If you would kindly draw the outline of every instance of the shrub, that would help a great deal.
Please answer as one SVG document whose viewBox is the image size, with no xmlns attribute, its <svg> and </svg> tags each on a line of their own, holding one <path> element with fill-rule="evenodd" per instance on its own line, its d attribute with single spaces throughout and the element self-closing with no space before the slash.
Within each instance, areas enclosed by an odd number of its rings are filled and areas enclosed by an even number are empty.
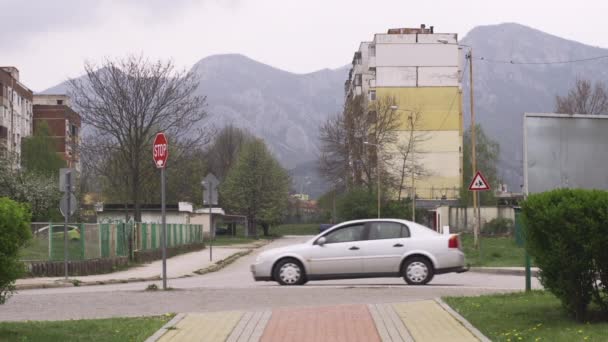
<svg viewBox="0 0 608 342">
<path fill-rule="evenodd" d="M 24 273 L 24 266 L 19 260 L 17 255 L 20 248 L 22 248 L 31 237 L 30 223 L 31 215 L 27 206 L 4 197 L 0 199 L 0 304 L 4 304 L 8 298 L 14 292 L 14 281 Z"/>
<path fill-rule="evenodd" d="M 593 299 L 608 314 L 608 306 L 605 302 L 607 292 L 604 281 L 600 283 L 596 282 L 597 276 L 604 277 L 608 274 L 608 242 L 607 233 L 608 192 L 596 190 L 568 189 L 560 189 L 544 193 L 532 195 L 522 204 L 522 216 L 525 227 L 526 248 L 535 261 L 540 270 L 540 279 L 543 286 L 559 298 L 567 311 L 580 321 L 584 319 L 589 304 Z"/>
<path fill-rule="evenodd" d="M 377 198 L 375 193 L 362 188 L 355 188 L 342 195 L 337 202 L 337 206 L 339 219 L 343 221 L 359 219 L 364 219 L 377 217 Z"/>
<path fill-rule="evenodd" d="M 484 224 L 482 232 L 489 235 L 503 235 L 512 234 L 514 225 L 513 220 L 506 218 L 495 218 Z"/>
</svg>

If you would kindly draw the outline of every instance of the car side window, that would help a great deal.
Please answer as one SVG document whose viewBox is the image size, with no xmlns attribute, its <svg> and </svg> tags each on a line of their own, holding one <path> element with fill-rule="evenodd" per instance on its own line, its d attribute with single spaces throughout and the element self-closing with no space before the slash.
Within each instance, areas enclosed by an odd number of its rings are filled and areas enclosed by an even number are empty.
<svg viewBox="0 0 608 342">
<path fill-rule="evenodd" d="M 408 227 L 402 224 L 395 222 L 371 222 L 370 225 L 369 236 L 369 240 L 391 239 L 404 238 L 410 237 L 410 233 Z"/>
<path fill-rule="evenodd" d="M 364 230 L 365 226 L 361 224 L 362 225 L 353 225 L 338 229 L 329 233 L 325 236 L 326 240 L 326 244 L 335 243 L 339 243 L 363 240 Z"/>
</svg>

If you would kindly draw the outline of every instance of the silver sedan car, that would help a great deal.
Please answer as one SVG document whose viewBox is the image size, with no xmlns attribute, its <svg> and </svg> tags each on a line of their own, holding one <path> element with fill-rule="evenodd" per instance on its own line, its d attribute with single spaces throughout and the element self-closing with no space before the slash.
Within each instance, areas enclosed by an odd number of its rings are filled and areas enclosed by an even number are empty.
<svg viewBox="0 0 608 342">
<path fill-rule="evenodd" d="M 465 257 L 457 234 L 440 234 L 424 226 L 410 221 L 393 219 L 369 219 L 341 223 L 323 232 L 305 243 L 268 250 L 260 254 L 251 268 L 255 281 L 275 281 L 282 285 L 301 285 L 310 280 L 321 280 L 384 277 L 402 277 L 409 285 L 424 285 L 431 281 L 434 275 L 451 272 L 465 272 Z"/>
</svg>

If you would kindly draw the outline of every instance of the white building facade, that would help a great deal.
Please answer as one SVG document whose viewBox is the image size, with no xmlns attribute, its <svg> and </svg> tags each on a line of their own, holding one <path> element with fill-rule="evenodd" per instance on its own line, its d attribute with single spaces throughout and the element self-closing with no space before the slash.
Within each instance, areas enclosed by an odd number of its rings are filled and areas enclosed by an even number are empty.
<svg viewBox="0 0 608 342">
<path fill-rule="evenodd" d="M 19 72 L 17 68 L 13 67 L 0 67 L 0 154 L 5 158 L 8 156 L 14 156 L 18 165 L 21 157 L 21 143 L 22 139 L 32 135 L 33 127 L 33 92 L 25 86 L 19 82 Z"/>
<path fill-rule="evenodd" d="M 406 143 L 410 139 L 412 115 L 417 117 L 414 134 L 420 137 L 421 142 L 412 153 L 416 162 L 424 172 L 416 176 L 414 182 L 408 176 L 406 192 L 411 196 L 415 192 L 415 198 L 437 200 L 453 200 L 458 198 L 462 184 L 462 156 L 463 124 L 462 120 L 461 57 L 462 51 L 458 44 L 457 33 L 435 33 L 433 28 L 421 24 L 421 28 L 407 28 L 391 29 L 386 33 L 375 34 L 372 42 L 362 42 L 354 55 L 352 67 L 345 85 L 345 95 L 347 99 L 357 96 L 365 96 L 367 103 L 385 97 L 390 97 L 395 99 L 400 118 L 400 126 L 398 130 L 398 144 Z M 396 146 L 382 146 L 383 153 L 397 154 Z"/>
</svg>

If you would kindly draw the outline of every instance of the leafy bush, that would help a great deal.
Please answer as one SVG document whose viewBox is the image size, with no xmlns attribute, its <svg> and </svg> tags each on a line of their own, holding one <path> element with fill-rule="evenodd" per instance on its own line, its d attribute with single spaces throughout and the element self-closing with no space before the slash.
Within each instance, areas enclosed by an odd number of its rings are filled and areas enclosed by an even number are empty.
<svg viewBox="0 0 608 342">
<path fill-rule="evenodd" d="M 31 215 L 29 209 L 25 204 L 21 204 L 4 197 L 0 198 L 0 304 L 4 304 L 8 298 L 14 291 L 14 281 L 23 274 L 24 270 L 23 264 L 19 260 L 17 255 L 20 248 L 24 246 L 31 237 L 30 223 Z"/>
<path fill-rule="evenodd" d="M 338 216 L 341 221 L 372 218 L 377 217 L 377 198 L 375 193 L 362 188 L 355 188 L 340 196 L 337 202 L 337 206 Z"/>
<path fill-rule="evenodd" d="M 540 269 L 540 277 L 542 285 L 559 298 L 567 311 L 580 321 L 585 318 L 587 307 L 594 300 L 604 312 L 608 314 L 607 290 L 608 281 L 608 192 L 596 190 L 568 189 L 560 189 L 540 194 L 531 195 L 522 205 L 522 216 L 525 227 L 526 248 Z M 596 282 L 598 274 L 602 282 Z"/>
<path fill-rule="evenodd" d="M 512 234 L 513 230 L 514 224 L 513 220 L 506 218 L 495 218 L 490 221 L 484 224 L 482 231 L 484 234 L 493 235 L 505 235 Z"/>
</svg>

